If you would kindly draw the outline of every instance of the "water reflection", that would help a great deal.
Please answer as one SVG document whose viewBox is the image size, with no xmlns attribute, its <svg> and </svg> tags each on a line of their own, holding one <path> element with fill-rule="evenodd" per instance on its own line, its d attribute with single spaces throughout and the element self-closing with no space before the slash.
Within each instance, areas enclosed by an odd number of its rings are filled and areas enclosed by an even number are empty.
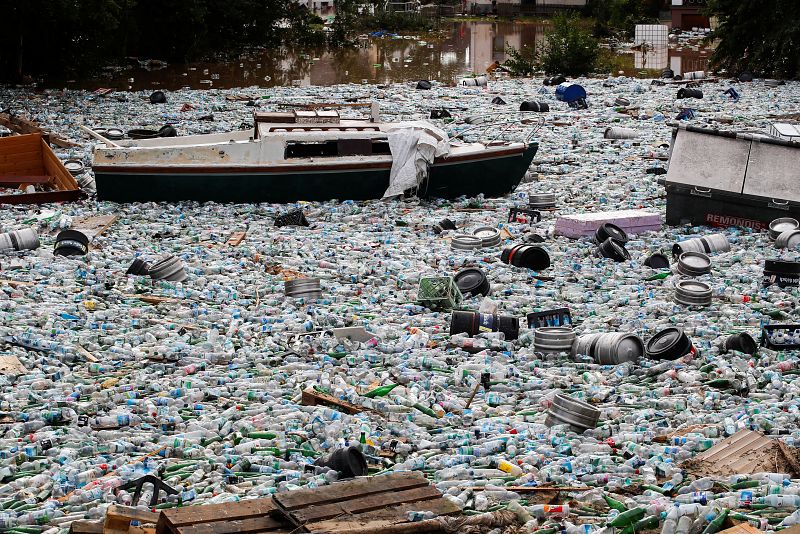
<svg viewBox="0 0 800 534">
<path fill-rule="evenodd" d="M 506 61 L 505 47 L 537 46 L 544 40 L 545 26 L 538 24 L 503 22 L 455 22 L 443 32 L 432 36 L 409 37 L 363 37 L 355 49 L 311 49 L 299 50 L 283 49 L 250 53 L 224 63 L 211 62 L 183 65 L 171 65 L 159 70 L 145 70 L 138 65 L 108 73 L 104 76 L 68 85 L 90 89 L 105 87 L 135 90 L 193 88 L 225 88 L 255 86 L 265 87 L 299 85 L 325 86 L 343 83 L 367 83 L 378 84 L 423 79 L 433 79 L 446 83 L 455 81 L 462 75 L 483 72 L 494 60 Z M 639 69 L 662 69 L 669 66 L 677 72 L 706 69 L 707 60 L 695 50 L 649 49 L 646 54 L 634 52 L 630 66 L 631 73 Z"/>
</svg>

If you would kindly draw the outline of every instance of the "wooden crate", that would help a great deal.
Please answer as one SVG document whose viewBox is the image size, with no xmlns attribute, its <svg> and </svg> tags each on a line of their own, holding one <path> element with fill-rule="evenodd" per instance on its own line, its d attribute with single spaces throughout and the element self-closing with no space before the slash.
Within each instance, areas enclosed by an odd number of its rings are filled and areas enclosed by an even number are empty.
<svg viewBox="0 0 800 534">
<path fill-rule="evenodd" d="M 340 534 L 379 532 L 384 529 L 408 523 L 407 516 L 408 511 L 430 511 L 438 515 L 450 515 L 459 513 L 460 509 L 452 502 L 443 498 L 440 492 L 419 472 L 402 472 L 383 476 L 361 478 L 312 489 L 303 489 L 274 495 L 274 500 L 301 532 L 320 534 L 334 532 Z"/>
<path fill-rule="evenodd" d="M 13 136 L 0 139 L 0 177 L 13 181 L 13 177 L 24 177 L 18 182 L 19 188 L 24 189 L 26 185 L 37 183 L 45 186 L 50 190 L 24 194 L 0 195 L 0 204 L 29 204 L 78 200 L 86 196 L 80 189 L 79 185 L 39 133 L 25 135 Z"/>
<path fill-rule="evenodd" d="M 241 502 L 193 506 L 164 510 L 157 524 L 156 534 L 225 534 L 242 533 L 253 534 L 257 533 L 288 534 L 295 528 L 283 518 L 281 512 L 271 498 L 240 501 Z"/>
</svg>

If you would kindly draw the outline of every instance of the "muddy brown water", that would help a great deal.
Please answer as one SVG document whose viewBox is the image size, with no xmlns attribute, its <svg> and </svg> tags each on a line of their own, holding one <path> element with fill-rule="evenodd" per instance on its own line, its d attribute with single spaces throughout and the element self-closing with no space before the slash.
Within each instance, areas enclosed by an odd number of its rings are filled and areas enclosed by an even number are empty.
<svg viewBox="0 0 800 534">
<path fill-rule="evenodd" d="M 53 87 L 79 88 L 92 90 L 102 87 L 124 90 L 178 89 L 183 87 L 195 89 L 247 87 L 302 86 L 312 85 L 326 86 L 344 83 L 360 83 L 379 84 L 423 79 L 453 82 L 466 75 L 481 73 L 496 60 L 506 61 L 506 44 L 515 47 L 536 46 L 544 40 L 546 25 L 521 22 L 452 22 L 438 33 L 412 36 L 361 36 L 357 48 L 337 49 L 287 49 L 253 52 L 225 62 L 207 62 L 184 64 L 170 64 L 161 68 L 149 68 L 135 62 L 126 68 L 105 71 L 101 76 L 79 81 L 51 81 L 44 84 Z M 643 67 L 650 69 L 672 68 L 676 73 L 707 69 L 707 54 L 696 46 L 651 51 L 644 62 L 640 53 L 626 53 L 622 63 L 625 74 L 634 75 Z"/>
</svg>

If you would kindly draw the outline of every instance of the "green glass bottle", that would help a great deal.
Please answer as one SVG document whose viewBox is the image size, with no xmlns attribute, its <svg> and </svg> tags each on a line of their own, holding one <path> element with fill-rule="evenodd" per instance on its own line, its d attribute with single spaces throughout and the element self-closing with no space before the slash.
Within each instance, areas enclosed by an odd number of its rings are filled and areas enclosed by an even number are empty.
<svg viewBox="0 0 800 534">
<path fill-rule="evenodd" d="M 729 514 L 729 510 L 725 509 L 714 518 L 706 527 L 701 534 L 714 534 L 718 532 L 722 527 Z"/>
<path fill-rule="evenodd" d="M 398 384 L 388 384 L 375 388 L 364 394 L 362 396 L 369 398 L 381 397 L 385 396 L 398 386 Z"/>
<path fill-rule="evenodd" d="M 645 508 L 638 507 L 621 513 L 610 522 L 609 523 L 610 526 L 620 528 L 633 524 L 643 518 L 646 512 Z"/>
<path fill-rule="evenodd" d="M 620 512 L 624 512 L 628 510 L 626 506 L 621 502 L 608 496 L 604 494 L 603 497 L 609 507 L 609 508 L 620 511 Z"/>
<path fill-rule="evenodd" d="M 636 522 L 634 526 L 634 531 L 639 532 L 657 529 L 660 523 L 660 518 L 657 514 L 652 516 L 646 517 Z"/>
</svg>

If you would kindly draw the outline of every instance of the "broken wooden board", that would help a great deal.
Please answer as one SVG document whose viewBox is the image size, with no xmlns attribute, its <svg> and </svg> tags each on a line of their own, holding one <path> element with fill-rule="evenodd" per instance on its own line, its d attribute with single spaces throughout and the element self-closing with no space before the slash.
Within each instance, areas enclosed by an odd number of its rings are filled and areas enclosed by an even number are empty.
<svg viewBox="0 0 800 534">
<path fill-rule="evenodd" d="M 281 512 L 271 498 L 267 498 L 228 503 L 182 507 L 163 511 L 156 527 L 156 534 L 218 534 L 251 533 L 289 534 L 294 528 L 283 516 Z"/>
<path fill-rule="evenodd" d="M 367 411 L 366 408 L 361 407 L 351 403 L 336 398 L 330 395 L 316 391 L 310 387 L 302 391 L 301 402 L 302 405 L 310 406 L 325 405 L 333 407 L 344 413 L 351 415 Z"/>
<path fill-rule="evenodd" d="M 104 534 L 120 534 L 124 533 L 135 534 L 145 534 L 148 532 L 155 532 L 155 526 L 161 514 L 132 507 L 112 505 L 107 509 L 103 527 Z M 131 526 L 132 520 L 140 523 L 135 526 Z"/>
<path fill-rule="evenodd" d="M 764 532 L 752 526 L 748 523 L 742 523 L 740 524 L 728 529 L 720 531 L 718 534 L 762 534 Z M 781 532 L 788 532 L 788 530 L 784 530 L 786 531 Z"/>
<path fill-rule="evenodd" d="M 72 224 L 72 229 L 82 232 L 84 234 L 92 241 L 98 236 L 103 234 L 107 229 L 119 219 L 119 215 L 98 215 L 96 216 L 91 216 L 78 219 Z"/>
<path fill-rule="evenodd" d="M 28 120 L 5 113 L 0 113 L 0 124 L 18 134 L 42 134 L 45 140 L 61 148 L 70 148 L 79 147 L 79 144 L 65 139 L 52 133 L 48 133 L 33 122 Z"/>
<path fill-rule="evenodd" d="M 697 424 L 695 425 L 690 425 L 686 427 L 679 429 L 673 431 L 663 435 L 654 437 L 653 441 L 657 443 L 667 443 L 671 442 L 673 438 L 683 436 L 689 433 L 702 431 L 705 428 L 710 427 L 715 425 L 705 424 Z"/>
<path fill-rule="evenodd" d="M 354 531 L 365 532 L 378 532 L 408 523 L 407 513 L 411 511 L 432 512 L 438 516 L 446 516 L 460 513 L 460 508 L 449 500 L 443 498 L 441 493 L 419 472 L 398 472 L 390 475 L 356 479 L 311 489 L 303 489 L 274 495 L 274 500 L 296 526 L 304 532 L 318 534 L 335 532 L 343 534 Z"/>
<path fill-rule="evenodd" d="M 27 369 L 22 365 L 17 356 L 11 355 L 0 355 L 0 375 L 19 375 L 27 373 Z"/>
<path fill-rule="evenodd" d="M 95 356 L 82 346 L 76 342 L 74 346 L 77 351 L 90 363 L 95 363 L 99 361 Z"/>
<path fill-rule="evenodd" d="M 78 520 L 71 522 L 69 534 L 103 534 L 103 521 Z"/>
<path fill-rule="evenodd" d="M 793 479 L 799 475 L 798 470 L 800 463 L 796 457 L 797 452 L 791 450 L 783 444 L 760 433 L 747 430 L 741 430 L 721 441 L 712 447 L 684 463 L 682 467 L 691 473 L 706 476 L 726 476 L 738 474 L 751 474 L 761 472 L 779 472 L 791 474 Z"/>
<path fill-rule="evenodd" d="M 237 232 L 234 232 L 227 241 L 227 244 L 231 246 L 238 246 L 242 241 L 245 237 L 247 232 L 245 231 L 241 231 Z"/>
</svg>

